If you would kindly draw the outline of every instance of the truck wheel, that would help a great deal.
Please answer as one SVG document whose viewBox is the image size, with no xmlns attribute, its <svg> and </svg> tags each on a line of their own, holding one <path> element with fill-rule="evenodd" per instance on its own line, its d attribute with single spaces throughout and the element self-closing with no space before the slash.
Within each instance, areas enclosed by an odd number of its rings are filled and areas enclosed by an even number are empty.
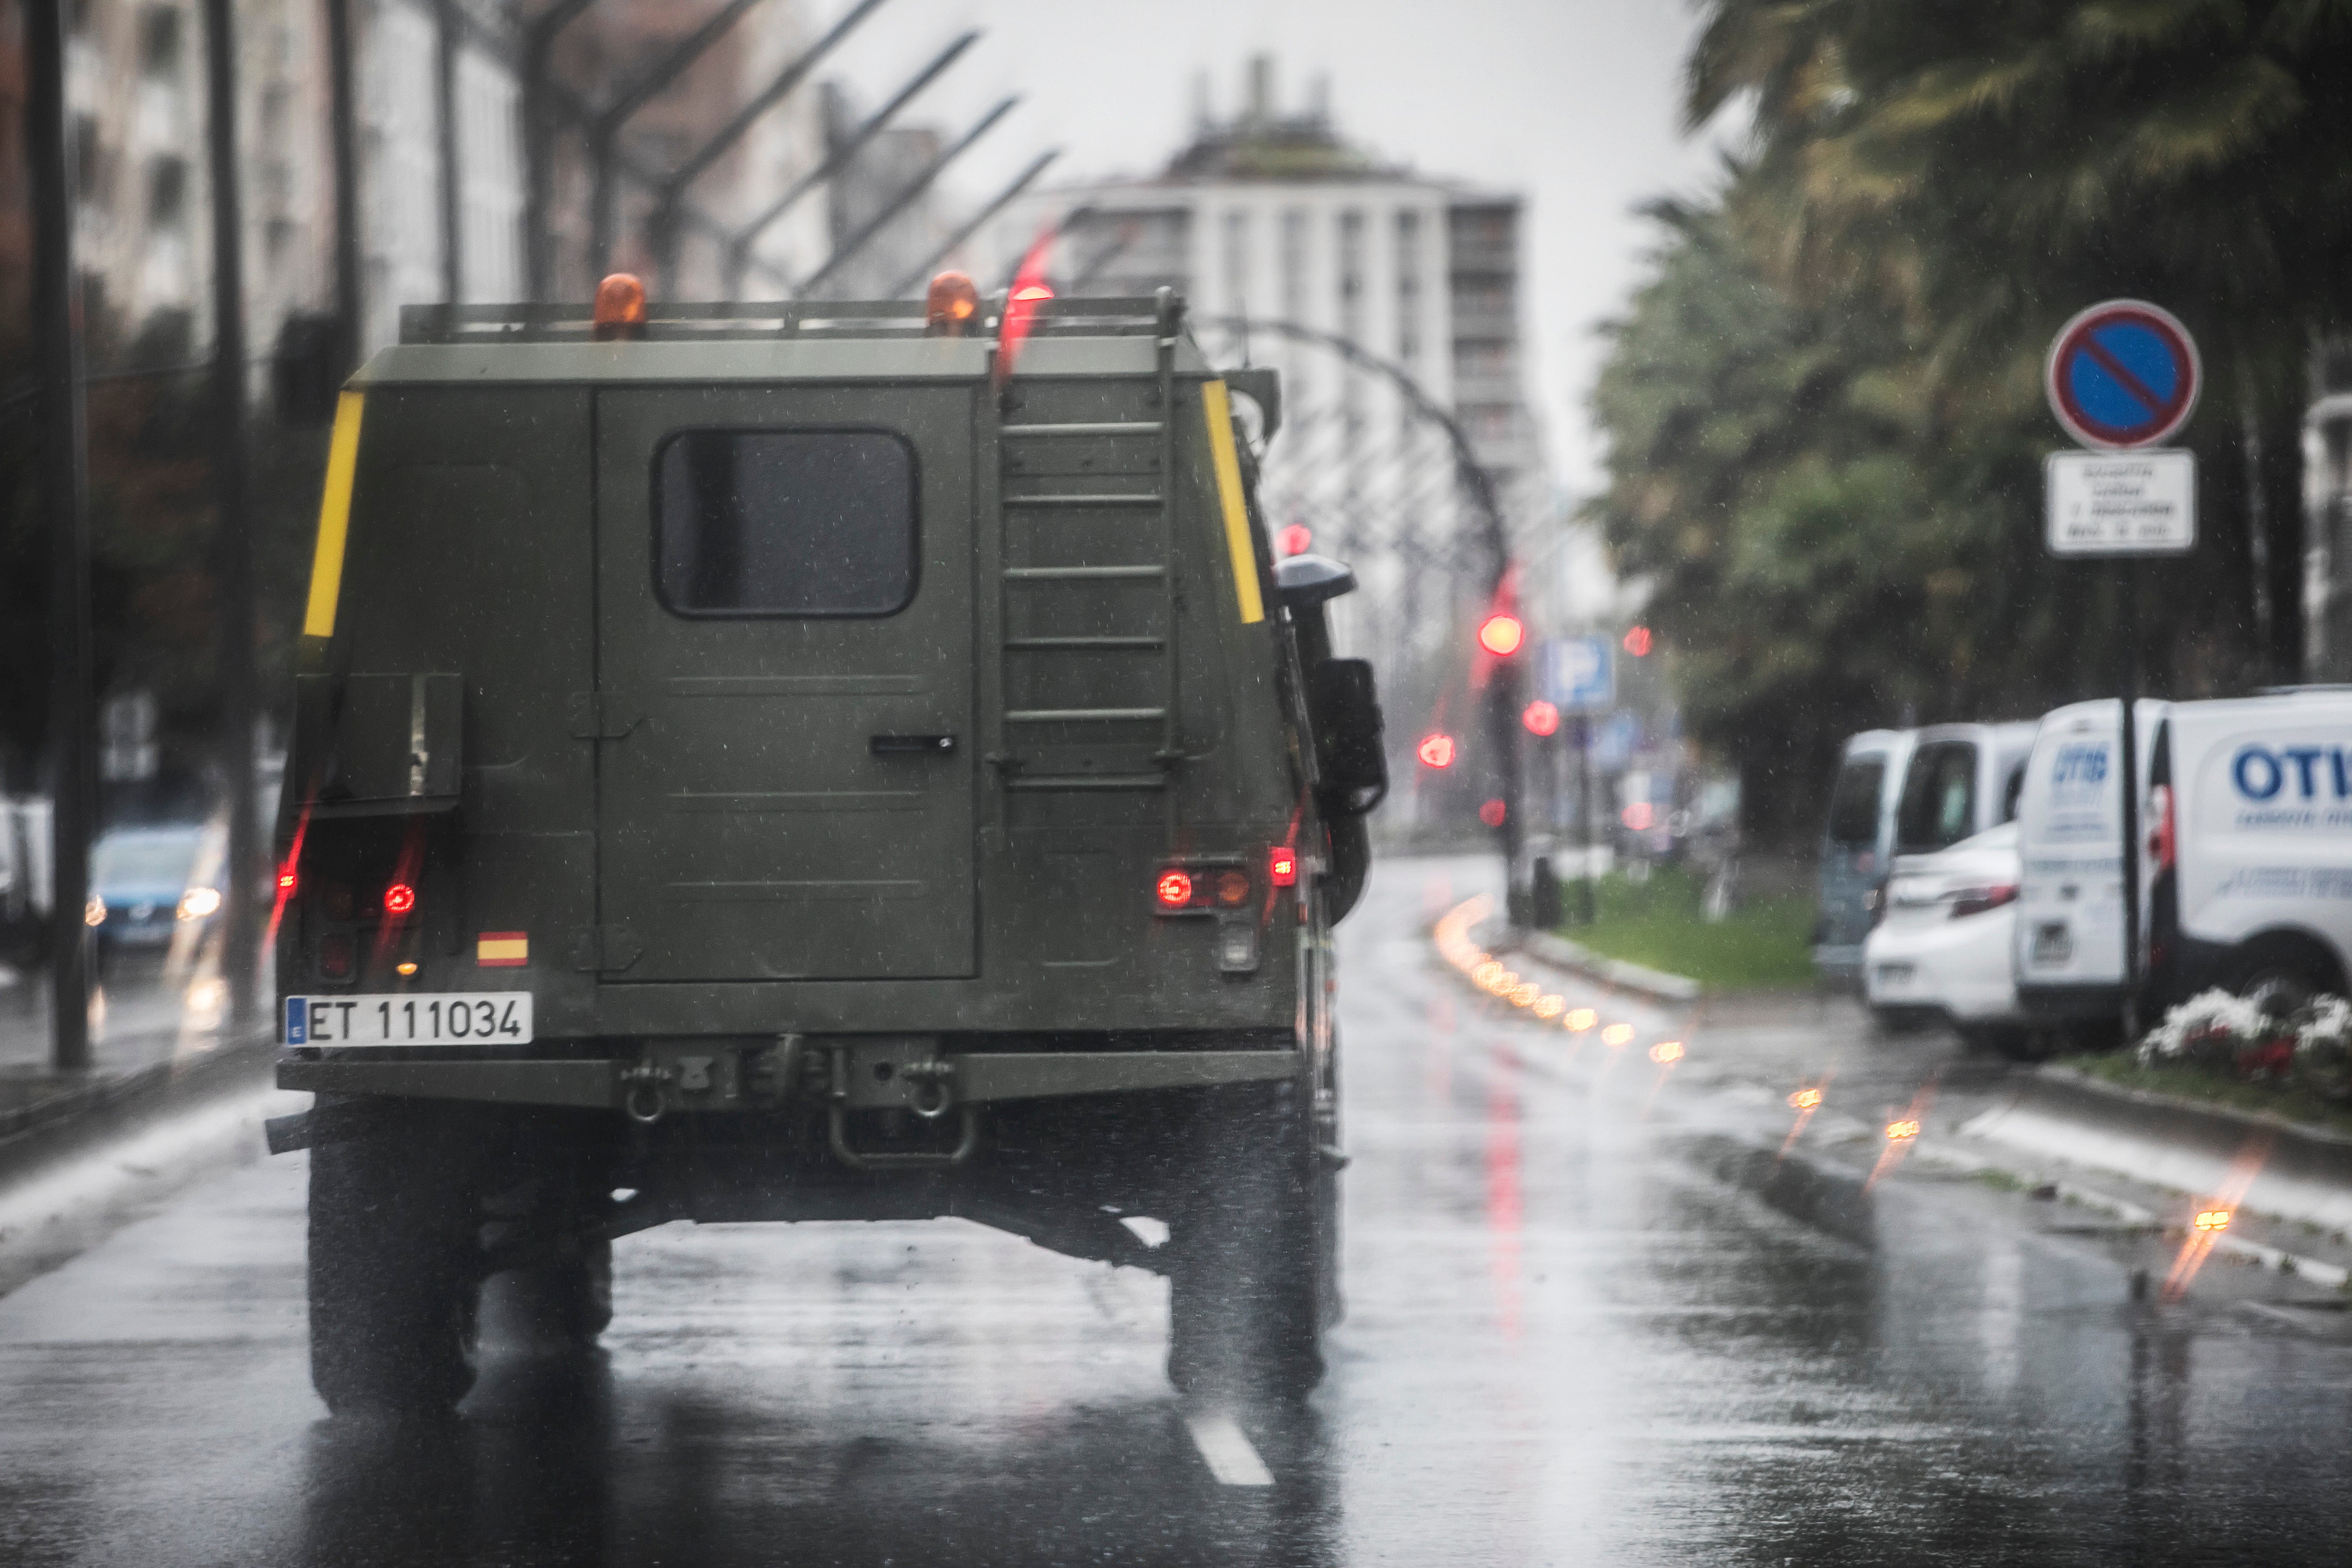
<svg viewBox="0 0 2352 1568">
<path fill-rule="evenodd" d="M 1181 1393 L 1202 1399 L 1298 1401 L 1322 1379 L 1321 1329 L 1328 1299 L 1316 1164 L 1299 1086 L 1212 1091 L 1205 1097 L 1186 1159 L 1191 1184 L 1171 1230 L 1170 1380 Z"/>
<path fill-rule="evenodd" d="M 481 1276 L 474 1233 L 474 1184 L 450 1142 L 434 1139 L 404 1118 L 397 1125 L 316 1147 L 310 1152 L 308 1270 L 312 1382 L 331 1412 L 416 1415 L 447 1412 L 471 1387 L 475 1310 Z"/>
<path fill-rule="evenodd" d="M 535 1293 L 543 1310 L 546 1326 L 561 1340 L 581 1347 L 593 1346 L 613 1320 L 611 1238 L 597 1236 L 580 1239 L 576 1251 L 556 1262 L 533 1270 Z"/>
<path fill-rule="evenodd" d="M 2345 983 L 2333 957 L 2316 942 L 2293 936 L 2273 936 L 2247 942 L 2228 970 L 2227 988 L 2235 994 L 2255 1003 L 2273 1016 L 2286 1016 L 2321 994 L 2344 994 Z"/>
</svg>

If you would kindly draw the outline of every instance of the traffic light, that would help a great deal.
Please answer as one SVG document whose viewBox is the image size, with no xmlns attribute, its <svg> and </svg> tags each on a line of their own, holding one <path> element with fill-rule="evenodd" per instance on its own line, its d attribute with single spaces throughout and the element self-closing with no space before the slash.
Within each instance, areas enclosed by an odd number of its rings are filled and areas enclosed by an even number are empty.
<svg viewBox="0 0 2352 1568">
<path fill-rule="evenodd" d="M 1644 626 L 1636 625 L 1622 637 L 1622 645 L 1630 657 L 1645 658 L 1653 647 L 1653 633 Z"/>
<path fill-rule="evenodd" d="M 1276 535 L 1276 545 L 1278 552 L 1285 557 L 1297 556 L 1306 553 L 1313 544 L 1312 530 L 1303 524 L 1294 523 L 1282 528 Z"/>
<path fill-rule="evenodd" d="M 1558 707 L 1550 701 L 1539 699 L 1527 705 L 1521 716 L 1523 725 L 1531 733 L 1538 737 L 1549 737 L 1559 731 L 1561 717 Z"/>
<path fill-rule="evenodd" d="M 1518 652 L 1525 640 L 1525 626 L 1517 616 L 1507 610 L 1496 610 L 1482 621 L 1477 631 L 1477 642 L 1486 652 L 1498 658 L 1507 658 Z"/>
<path fill-rule="evenodd" d="M 1424 765 L 1435 770 L 1441 770 L 1450 767 L 1455 759 L 1456 744 L 1454 737 L 1442 731 L 1435 731 L 1425 736 L 1417 746 L 1417 758 Z"/>
</svg>

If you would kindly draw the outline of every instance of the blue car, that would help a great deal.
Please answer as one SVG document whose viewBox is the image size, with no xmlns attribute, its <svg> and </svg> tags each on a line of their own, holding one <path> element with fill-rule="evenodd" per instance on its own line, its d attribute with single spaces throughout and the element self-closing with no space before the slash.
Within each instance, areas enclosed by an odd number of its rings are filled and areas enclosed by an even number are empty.
<svg viewBox="0 0 2352 1568">
<path fill-rule="evenodd" d="M 205 831 L 198 825 L 167 825 L 115 829 L 102 836 L 92 848 L 90 900 L 87 918 L 94 929 L 100 950 L 164 949 L 185 921 L 209 921 L 221 908 L 220 890 L 194 879 Z"/>
</svg>

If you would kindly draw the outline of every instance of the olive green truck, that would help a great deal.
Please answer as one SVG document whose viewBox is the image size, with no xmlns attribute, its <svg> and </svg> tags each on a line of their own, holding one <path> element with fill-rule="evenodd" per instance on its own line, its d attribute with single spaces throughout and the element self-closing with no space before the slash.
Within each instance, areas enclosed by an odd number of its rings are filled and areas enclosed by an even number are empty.
<svg viewBox="0 0 2352 1568">
<path fill-rule="evenodd" d="M 508 1274 L 544 1323 L 583 1343 L 610 1321 L 612 1239 L 667 1221 L 972 1219 L 1070 1255 L 1161 1271 L 1171 1279 L 1171 1376 L 1181 1389 L 1297 1398 L 1321 1377 L 1320 1333 L 1336 1319 L 1338 1119 L 1330 928 L 1360 893 L 1385 763 L 1370 667 L 1332 656 L 1324 605 L 1354 583 L 1337 562 L 1271 559 L 1254 456 L 1281 417 L 1272 372 L 1213 373 L 1166 290 L 1156 299 L 1059 300 L 949 314 L 914 303 L 658 306 L 616 323 L 562 306 L 419 307 L 341 394 L 300 650 L 289 783 L 277 836 L 282 1087 L 316 1092 L 314 1109 L 271 1125 L 273 1149 L 310 1148 L 310 1294 L 314 1384 L 332 1409 L 447 1406 L 469 1387 L 480 1287 Z"/>
</svg>

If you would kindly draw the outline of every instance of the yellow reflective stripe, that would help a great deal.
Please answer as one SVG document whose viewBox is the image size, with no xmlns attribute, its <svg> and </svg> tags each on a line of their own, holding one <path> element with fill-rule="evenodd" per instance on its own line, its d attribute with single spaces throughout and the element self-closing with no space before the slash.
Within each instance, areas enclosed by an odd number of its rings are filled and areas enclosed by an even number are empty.
<svg viewBox="0 0 2352 1568">
<path fill-rule="evenodd" d="M 321 501 L 311 581 L 303 629 L 305 637 L 328 637 L 333 635 L 346 544 L 364 395 L 355 390 L 339 394 Z"/>
<path fill-rule="evenodd" d="M 1244 625 L 1261 622 L 1265 617 L 1261 587 L 1233 432 L 1228 390 L 1223 380 L 1211 380 L 1203 385 L 1202 398 L 1226 538 L 1233 566 L 1241 620 Z"/>
</svg>

